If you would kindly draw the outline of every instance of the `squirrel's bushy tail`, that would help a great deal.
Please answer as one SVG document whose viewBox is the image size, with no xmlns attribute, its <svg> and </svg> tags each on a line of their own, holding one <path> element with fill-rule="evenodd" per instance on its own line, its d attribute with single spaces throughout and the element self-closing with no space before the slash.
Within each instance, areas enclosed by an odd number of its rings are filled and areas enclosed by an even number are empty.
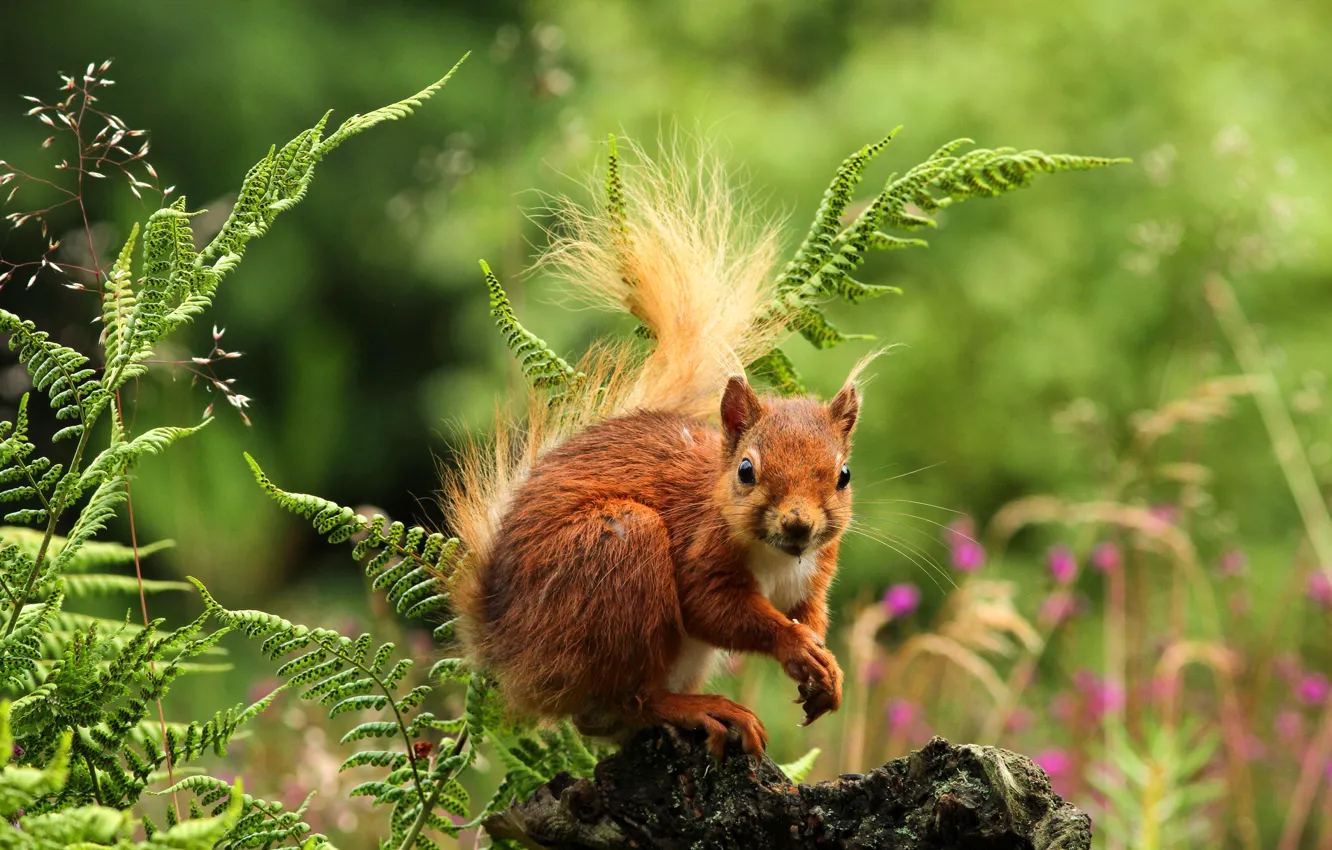
<svg viewBox="0 0 1332 850">
<path fill-rule="evenodd" d="M 620 182 L 614 148 L 604 201 L 590 210 L 565 202 L 557 206 L 559 226 L 550 246 L 537 265 L 563 282 L 570 300 L 628 313 L 639 320 L 655 342 L 644 359 L 620 365 L 633 376 L 622 384 L 623 396 L 611 401 L 613 414 L 635 409 L 664 409 L 700 416 L 712 416 L 727 377 L 742 372 L 745 365 L 770 350 L 784 331 L 784 323 L 765 315 L 772 300 L 779 231 L 739 198 L 715 152 L 685 153 L 686 147 L 678 144 L 653 160 L 635 148 L 637 162 Z"/>
<path fill-rule="evenodd" d="M 567 301 L 628 313 L 641 321 L 648 343 L 604 343 L 594 348 L 577 365 L 587 379 L 556 398 L 534 391 L 523 420 L 501 411 L 492 441 L 463 447 L 457 467 L 445 474 L 443 497 L 446 518 L 469 552 L 452 580 L 455 601 L 462 615 L 463 639 L 473 653 L 484 654 L 482 583 L 494 541 L 510 501 L 540 453 L 599 420 L 640 409 L 668 410 L 702 418 L 714 418 L 725 381 L 772 348 L 785 332 L 785 323 L 771 312 L 779 229 L 741 201 L 714 151 L 686 152 L 690 146 L 677 144 L 651 159 L 635 148 L 636 161 L 621 182 L 613 144 L 603 200 L 589 209 L 566 200 L 556 203 L 557 226 L 536 268 L 561 281 Z"/>
</svg>

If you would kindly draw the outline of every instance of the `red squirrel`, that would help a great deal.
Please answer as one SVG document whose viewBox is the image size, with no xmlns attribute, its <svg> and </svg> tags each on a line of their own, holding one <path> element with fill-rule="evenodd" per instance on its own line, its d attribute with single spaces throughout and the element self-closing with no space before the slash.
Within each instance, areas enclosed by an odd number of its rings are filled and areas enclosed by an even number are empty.
<svg viewBox="0 0 1332 850">
<path fill-rule="evenodd" d="M 539 717 L 571 717 L 583 733 L 607 734 L 660 723 L 706 730 L 710 749 L 720 757 L 731 729 L 751 755 L 766 749 L 766 731 L 752 710 L 719 695 L 701 693 L 718 650 L 767 654 L 796 682 L 807 724 L 840 705 L 843 674 L 824 642 L 828 626 L 826 595 L 836 570 L 839 539 L 851 520 L 850 450 L 861 401 L 854 374 L 830 401 L 757 395 L 744 376 L 742 365 L 777 341 L 788 323 L 772 311 L 773 227 L 751 226 L 716 168 L 687 169 L 678 161 L 641 166 L 641 180 L 625 190 L 631 225 L 615 219 L 610 210 L 565 212 L 572 234 L 558 239 L 546 260 L 583 294 L 633 314 L 651 331 L 652 351 L 644 358 L 625 348 L 602 348 L 589 361 L 591 391 L 532 403 L 526 427 L 504 426 L 492 451 L 473 453 L 445 489 L 445 507 L 469 552 L 452 585 L 462 620 L 462 638 L 473 662 L 494 676 L 514 713 Z"/>
</svg>

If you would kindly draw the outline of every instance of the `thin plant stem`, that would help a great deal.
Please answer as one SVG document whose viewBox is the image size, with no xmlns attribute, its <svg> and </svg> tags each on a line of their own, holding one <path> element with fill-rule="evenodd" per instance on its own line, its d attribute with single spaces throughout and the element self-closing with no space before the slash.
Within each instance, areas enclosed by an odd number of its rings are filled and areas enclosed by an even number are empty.
<svg viewBox="0 0 1332 850">
<path fill-rule="evenodd" d="M 1112 701 L 1107 714 L 1105 726 L 1106 752 L 1118 752 L 1126 735 L 1127 685 L 1126 643 L 1128 638 L 1127 615 L 1127 586 L 1126 579 L 1127 559 L 1121 559 L 1121 563 L 1111 566 L 1105 573 L 1108 601 L 1108 607 L 1104 622 L 1105 663 L 1110 686 L 1119 689 L 1120 693 L 1125 694 L 1125 700 L 1118 702 Z M 1106 850 L 1123 850 L 1123 843 L 1116 837 L 1110 837 Z"/>
<path fill-rule="evenodd" d="M 859 771 L 865 762 L 866 738 L 870 691 L 872 687 L 864 673 L 873 660 L 876 633 L 892 618 L 881 605 L 872 604 L 861 611 L 854 619 L 847 641 L 850 652 L 850 668 L 857 673 L 857 681 L 851 693 L 844 729 L 841 768 L 842 772 Z"/>
<path fill-rule="evenodd" d="M 441 776 L 431 791 L 430 796 L 424 802 L 421 810 L 398 849 L 409 850 L 415 845 L 416 840 L 441 796 L 444 787 L 453 777 L 452 773 L 447 776 Z M 468 741 L 468 730 L 464 728 L 455 742 L 447 758 L 451 758 L 459 754 Z"/>
<path fill-rule="evenodd" d="M 32 569 L 18 597 L 14 599 L 13 611 L 3 636 L 8 637 L 15 629 L 23 609 L 36 585 L 37 579 L 43 567 L 59 519 L 66 505 L 53 503 L 44 536 Z M 70 464 L 68 476 L 78 472 L 91 430 L 95 420 L 84 422 L 84 428 Z"/>
<path fill-rule="evenodd" d="M 1271 442 L 1273 450 L 1300 513 L 1321 568 L 1332 580 L 1332 519 L 1312 468 L 1259 340 L 1228 283 L 1218 274 L 1211 274 L 1204 282 L 1204 293 L 1241 366 L 1258 387 L 1254 397 Z"/>
<path fill-rule="evenodd" d="M 127 476 L 125 481 L 127 505 L 127 514 L 129 523 L 132 549 L 140 599 L 142 615 L 145 628 L 149 628 L 149 617 L 146 602 L 135 522 L 130 482 Z M 168 774 L 168 780 L 173 789 L 172 794 L 172 803 L 178 821 L 180 817 L 180 809 L 178 797 L 175 787 L 173 758 L 167 745 L 167 729 L 162 700 L 160 696 L 156 701 L 159 715 L 159 722 L 162 735 L 163 748 Z M 155 662 L 150 661 L 150 669 L 155 673 Z M 119 403 L 119 393 L 117 393 L 117 403 Z"/>
<path fill-rule="evenodd" d="M 1332 756 L 1332 697 L 1327 697 L 1321 718 L 1319 729 L 1310 745 L 1305 752 L 1296 786 L 1292 793 L 1286 819 L 1278 845 L 1278 850 L 1297 850 L 1315 800 L 1320 782 L 1329 760 Z"/>
</svg>

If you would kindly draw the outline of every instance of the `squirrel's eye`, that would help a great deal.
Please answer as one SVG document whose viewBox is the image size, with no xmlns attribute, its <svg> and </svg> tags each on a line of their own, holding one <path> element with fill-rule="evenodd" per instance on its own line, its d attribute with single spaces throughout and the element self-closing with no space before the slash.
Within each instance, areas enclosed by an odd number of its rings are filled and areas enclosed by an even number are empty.
<svg viewBox="0 0 1332 850">
<path fill-rule="evenodd" d="M 738 469 L 738 478 L 741 483 L 747 485 L 752 485 L 756 482 L 753 464 L 747 457 L 740 462 Z"/>
<path fill-rule="evenodd" d="M 840 490 L 844 489 L 850 484 L 851 474 L 847 464 L 843 464 L 840 471 L 837 482 L 837 489 Z"/>
</svg>

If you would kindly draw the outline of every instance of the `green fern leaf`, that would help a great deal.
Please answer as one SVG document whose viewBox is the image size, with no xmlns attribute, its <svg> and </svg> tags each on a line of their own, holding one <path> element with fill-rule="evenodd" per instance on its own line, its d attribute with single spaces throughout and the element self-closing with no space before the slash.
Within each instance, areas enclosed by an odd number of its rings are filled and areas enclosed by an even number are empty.
<svg viewBox="0 0 1332 850">
<path fill-rule="evenodd" d="M 777 394 L 789 397 L 803 395 L 806 391 L 792 361 L 780 348 L 776 348 L 749 364 L 748 369 L 753 377 L 766 384 Z"/>
<path fill-rule="evenodd" d="M 817 747 L 810 750 L 794 762 L 779 765 L 780 770 L 793 784 L 798 784 L 804 781 L 812 770 L 821 752 Z"/>
<path fill-rule="evenodd" d="M 577 371 L 558 355 L 542 340 L 527 330 L 518 322 L 508 298 L 499 281 L 483 259 L 480 263 L 490 297 L 491 313 L 508 347 L 514 355 L 523 373 L 535 387 L 560 392 L 574 389 L 584 381 L 586 376 Z"/>
<path fill-rule="evenodd" d="M 329 137 L 314 148 L 312 158 L 317 161 L 352 136 L 385 121 L 401 119 L 412 114 L 414 108 L 418 108 L 447 82 L 470 55 L 469 50 L 444 77 L 411 97 L 363 115 L 355 115 L 348 119 Z"/>
</svg>

